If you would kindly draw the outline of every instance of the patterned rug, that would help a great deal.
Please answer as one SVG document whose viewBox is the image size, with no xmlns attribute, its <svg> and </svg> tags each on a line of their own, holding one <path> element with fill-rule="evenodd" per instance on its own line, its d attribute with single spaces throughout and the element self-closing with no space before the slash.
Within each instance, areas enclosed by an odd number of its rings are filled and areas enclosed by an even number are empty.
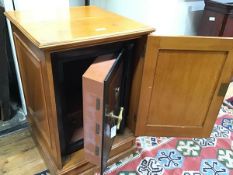
<svg viewBox="0 0 233 175">
<path fill-rule="evenodd" d="M 105 175 L 233 175 L 233 103 L 225 103 L 221 108 L 210 138 L 183 138 L 151 137 L 138 137 L 136 141 L 138 151 L 130 156 L 108 167 L 105 172 Z M 47 170 L 35 175 L 49 175 Z"/>
<path fill-rule="evenodd" d="M 50 175 L 49 170 L 45 170 L 45 171 L 40 172 L 34 175 Z"/>
<path fill-rule="evenodd" d="M 107 175 L 182 175 L 233 175 L 233 111 L 229 105 L 222 105 L 216 122 L 212 132 L 210 138 L 177 138 L 155 137 L 141 137 L 137 138 L 137 145 L 138 151 L 130 156 L 108 167 L 105 173 Z"/>
</svg>

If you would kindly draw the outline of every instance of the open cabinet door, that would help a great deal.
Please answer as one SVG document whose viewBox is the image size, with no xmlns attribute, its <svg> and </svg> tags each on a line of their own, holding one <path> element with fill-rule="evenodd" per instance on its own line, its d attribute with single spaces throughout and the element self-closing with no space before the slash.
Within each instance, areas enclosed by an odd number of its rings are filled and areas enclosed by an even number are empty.
<svg viewBox="0 0 233 175">
<path fill-rule="evenodd" d="M 88 69 L 83 76 L 83 105 L 84 127 L 84 145 L 85 157 L 89 162 L 94 164 L 99 167 L 102 174 L 107 165 L 107 163 L 116 132 L 119 127 L 120 118 L 121 118 L 123 110 L 120 105 L 121 86 L 122 80 L 123 63 L 121 57 L 120 53 L 117 58 L 112 55 L 107 55 L 98 57 L 92 65 Z"/>
<path fill-rule="evenodd" d="M 195 37 L 172 37 L 148 36 L 142 82 L 139 105 L 138 114 L 136 125 L 136 135 L 159 136 L 171 136 L 194 137 L 208 137 L 211 132 L 220 108 L 232 74 L 233 66 L 233 38 Z"/>
</svg>

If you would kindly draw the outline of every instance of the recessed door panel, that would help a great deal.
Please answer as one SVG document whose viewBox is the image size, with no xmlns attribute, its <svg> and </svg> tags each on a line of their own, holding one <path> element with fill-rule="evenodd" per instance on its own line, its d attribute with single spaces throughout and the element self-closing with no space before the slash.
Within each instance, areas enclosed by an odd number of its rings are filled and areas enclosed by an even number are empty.
<svg viewBox="0 0 233 175">
<path fill-rule="evenodd" d="M 47 115 L 47 109 L 45 99 L 42 73 L 41 70 L 41 63 L 40 61 L 31 51 L 19 38 L 16 34 L 15 36 L 16 46 L 18 50 L 17 51 L 17 55 L 19 60 L 20 68 L 20 72 L 22 77 L 24 89 L 25 96 L 27 105 L 27 109 L 28 115 L 30 118 L 31 123 L 32 121 L 32 126 L 36 128 L 38 133 L 38 136 L 43 143 L 45 145 L 49 148 L 51 148 L 50 136 L 49 119 Z"/>
<path fill-rule="evenodd" d="M 149 36 L 147 44 L 147 48 L 144 67 L 139 105 L 138 116 L 136 124 L 136 135 L 169 136 L 196 137 L 207 137 L 211 132 L 223 100 L 226 84 L 230 82 L 233 64 L 232 50 L 233 48 L 232 41 L 228 39 L 201 37 L 161 37 Z"/>
<path fill-rule="evenodd" d="M 224 52 L 182 51 L 161 50 L 158 55 L 156 69 L 154 75 L 154 80 L 153 90 L 151 96 L 151 101 L 148 116 L 159 116 L 157 117 L 148 117 L 147 125 L 154 126 L 165 126 L 188 127 L 202 127 L 211 101 L 224 64 L 226 60 L 226 55 Z"/>
</svg>

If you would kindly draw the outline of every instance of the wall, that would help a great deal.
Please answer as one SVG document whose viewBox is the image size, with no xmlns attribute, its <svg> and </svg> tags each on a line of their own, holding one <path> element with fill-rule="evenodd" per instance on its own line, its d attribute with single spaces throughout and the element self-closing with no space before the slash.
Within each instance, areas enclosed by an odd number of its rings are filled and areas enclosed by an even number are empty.
<svg viewBox="0 0 233 175">
<path fill-rule="evenodd" d="M 85 0 L 69 0 L 70 7 L 71 6 L 81 6 L 85 5 Z"/>
<path fill-rule="evenodd" d="M 204 1 L 202 0 L 143 0 L 91 0 L 91 4 L 94 5 L 99 6 L 106 9 L 128 17 L 136 20 L 143 23 L 147 24 L 156 28 L 156 34 L 161 35 L 194 35 L 196 34 L 199 23 L 204 7 Z M 227 2 L 231 0 L 222 0 L 222 2 Z"/>
<path fill-rule="evenodd" d="M 18 10 L 32 10 L 37 9 L 35 10 L 42 9 L 61 8 L 72 6 L 77 6 L 84 5 L 85 0 L 14 0 L 15 9 Z"/>
<path fill-rule="evenodd" d="M 35 10 L 51 8 L 56 7 L 60 7 L 69 6 L 69 2 L 66 0 L 14 0 L 15 9 L 18 10 Z"/>
<path fill-rule="evenodd" d="M 117 13 L 128 17 L 156 28 L 156 34 L 161 35 L 195 35 L 197 31 L 200 20 L 204 7 L 204 0 L 140 0 L 90 0 L 91 5 L 95 5 Z M 33 9 L 58 8 L 63 7 L 84 5 L 84 0 L 27 0 L 14 0 L 16 10 L 24 10 Z M 219 0 L 222 2 L 228 2 L 233 0 Z"/>
<path fill-rule="evenodd" d="M 0 0 L 0 6 L 3 6 L 4 8 L 4 4 L 3 0 Z"/>
</svg>

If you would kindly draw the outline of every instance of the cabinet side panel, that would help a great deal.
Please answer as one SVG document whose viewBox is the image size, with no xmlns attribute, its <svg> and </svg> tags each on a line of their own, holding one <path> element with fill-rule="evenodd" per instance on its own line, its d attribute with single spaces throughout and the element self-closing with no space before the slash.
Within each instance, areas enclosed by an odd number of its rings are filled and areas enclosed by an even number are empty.
<svg viewBox="0 0 233 175">
<path fill-rule="evenodd" d="M 42 76 L 41 69 L 41 64 L 40 59 L 36 57 L 30 49 L 20 40 L 18 36 L 14 33 L 15 43 L 16 43 L 18 59 L 20 66 L 20 71 L 22 78 L 23 82 L 23 86 L 25 94 L 26 101 L 28 114 L 30 120 L 35 127 L 37 131 L 39 138 L 40 136 L 42 141 L 43 139 L 44 144 L 47 148 L 51 148 L 50 132 L 46 106 L 45 102 Z"/>
<path fill-rule="evenodd" d="M 20 72 L 22 79 L 26 102 L 28 114 L 28 119 L 30 123 L 34 139 L 43 153 L 42 155 L 47 164 L 53 164 L 53 170 L 57 169 L 62 167 L 61 156 L 59 149 L 59 147 L 56 147 L 56 141 L 58 141 L 56 135 L 53 134 L 57 132 L 57 127 L 54 127 L 56 120 L 52 117 L 51 112 L 51 106 L 48 105 L 52 98 L 49 94 L 48 86 L 53 86 L 47 79 L 47 68 L 45 65 L 45 53 L 41 50 L 32 44 L 13 24 L 13 32 L 17 55 L 19 64 Z M 31 98 L 36 99 L 34 100 L 40 103 L 34 102 L 37 106 L 40 104 L 40 110 L 35 114 L 40 116 L 42 118 L 35 118 L 35 116 L 29 113 L 31 111 L 33 114 L 32 107 L 29 112 L 28 104 L 32 105 L 31 104 Z M 31 92 L 33 84 L 31 85 L 30 83 L 37 83 L 36 85 L 39 93 Z M 36 77 L 31 77 L 32 75 L 28 75 L 27 69 L 33 69 L 36 75 L 34 75 Z M 28 62 L 33 66 L 28 65 L 26 67 L 24 62 Z M 33 80 L 29 80 L 27 76 L 30 76 Z M 34 94 L 32 97 L 29 92 Z"/>
<path fill-rule="evenodd" d="M 34 127 L 35 123 L 31 123 L 33 128 L 32 129 L 33 134 L 37 140 L 37 143 L 41 145 L 40 146 L 44 152 L 44 155 L 48 153 L 48 155 L 43 157 L 49 164 L 52 163 L 58 167 L 55 168 L 62 168 L 62 163 L 61 156 L 59 139 L 58 134 L 57 120 L 56 111 L 56 106 L 54 100 L 54 92 L 53 94 L 54 86 L 52 76 L 52 70 L 50 53 L 46 52 L 42 50 L 37 47 L 32 43 L 30 41 L 22 32 L 20 32 L 18 28 L 12 24 L 12 28 L 14 33 L 14 40 L 18 39 L 37 60 L 40 64 L 41 82 L 44 94 L 43 98 L 45 99 L 46 115 L 48 120 L 49 126 L 49 131 L 50 139 L 50 147 L 48 148 L 43 144 L 43 140 L 41 143 L 40 139 L 43 138 L 38 136 L 40 132 Z M 21 52 L 16 45 L 16 49 L 17 55 L 22 54 L 19 52 Z M 18 58 L 19 62 L 21 60 Z M 22 81 L 24 82 L 23 78 Z M 46 158 L 49 157 L 49 159 Z M 20 62 L 18 63 L 21 64 Z M 24 90 L 25 92 L 25 87 Z M 27 95 L 26 93 L 25 96 Z"/>
</svg>

